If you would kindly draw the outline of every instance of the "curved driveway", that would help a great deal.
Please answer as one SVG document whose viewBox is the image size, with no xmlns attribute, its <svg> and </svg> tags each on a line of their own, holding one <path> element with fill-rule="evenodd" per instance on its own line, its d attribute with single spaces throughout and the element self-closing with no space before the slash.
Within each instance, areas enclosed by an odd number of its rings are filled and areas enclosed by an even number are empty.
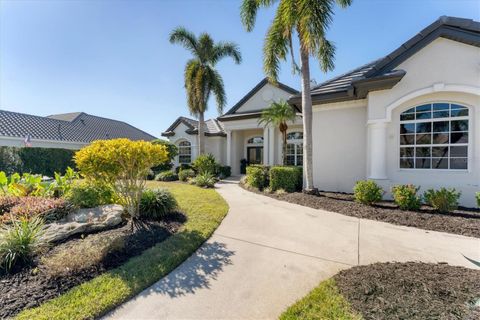
<svg viewBox="0 0 480 320">
<path fill-rule="evenodd" d="M 480 261 L 480 239 L 393 225 L 385 223 L 360 219 L 283 202 L 243 190 L 233 180 L 218 184 L 218 191 L 226 200 L 230 207 L 229 213 L 212 237 L 193 255 L 167 276 L 109 314 L 106 318 L 119 319 L 274 319 L 288 306 L 303 296 L 320 282 L 341 270 L 355 265 L 387 261 L 404 261 L 447 262 L 451 264 L 472 267 L 470 263 L 463 258 L 462 254 Z"/>
</svg>

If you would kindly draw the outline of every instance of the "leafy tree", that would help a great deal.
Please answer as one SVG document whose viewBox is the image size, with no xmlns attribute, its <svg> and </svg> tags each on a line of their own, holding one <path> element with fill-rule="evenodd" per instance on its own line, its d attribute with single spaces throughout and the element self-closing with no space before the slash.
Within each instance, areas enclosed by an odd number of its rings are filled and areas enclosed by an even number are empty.
<svg viewBox="0 0 480 320">
<path fill-rule="evenodd" d="M 194 57 L 187 62 L 184 73 L 188 107 L 191 114 L 197 117 L 199 121 L 198 132 L 199 151 L 202 155 L 205 151 L 204 124 L 204 114 L 208 107 L 208 101 L 212 93 L 215 95 L 218 112 L 222 114 L 226 101 L 225 90 L 223 80 L 220 74 L 216 69 L 216 65 L 222 58 L 231 57 L 238 65 L 241 61 L 241 54 L 236 44 L 231 42 L 222 42 L 215 43 L 209 34 L 203 33 L 197 38 L 194 34 L 182 27 L 178 27 L 171 32 L 170 37 L 170 43 L 179 44 L 191 52 Z"/>
<path fill-rule="evenodd" d="M 128 139 L 114 139 L 110 140 L 98 140 L 76 152 L 74 158 L 81 175 L 87 179 L 99 183 L 104 183 L 113 187 L 116 193 L 132 218 L 137 218 L 139 215 L 139 204 L 145 185 L 146 178 L 151 168 L 164 162 L 168 159 L 166 147 L 165 146 L 144 141 L 132 141 Z"/>
<path fill-rule="evenodd" d="M 262 111 L 261 118 L 260 116 L 259 123 L 261 124 L 263 123 L 266 127 L 270 124 L 277 126 L 282 134 L 283 141 L 282 148 L 282 165 L 285 161 L 285 158 L 287 142 L 287 133 L 288 127 L 287 122 L 289 121 L 293 122 L 296 117 L 296 113 L 293 107 L 284 101 L 272 103 L 270 107 Z"/>
<path fill-rule="evenodd" d="M 166 140 L 161 139 L 157 139 L 152 141 L 153 144 L 157 144 L 165 146 L 167 151 L 167 155 L 168 159 L 164 162 L 159 165 L 152 168 L 153 174 L 157 174 L 160 172 L 168 170 L 172 168 L 174 159 L 178 154 L 178 147 L 174 144 Z"/>
<path fill-rule="evenodd" d="M 285 61 L 290 52 L 294 70 L 301 72 L 302 110 L 304 134 L 304 170 L 306 179 L 304 188 L 308 191 L 314 190 L 313 183 L 312 150 L 312 106 L 310 84 L 310 76 L 309 57 L 313 56 L 319 60 L 321 70 L 325 72 L 334 68 L 334 62 L 335 46 L 326 39 L 326 32 L 333 19 L 335 2 L 344 7 L 348 7 L 353 0 L 243 0 L 241 8 L 241 20 L 249 33 L 253 29 L 259 7 L 271 7 L 278 2 L 276 13 L 267 33 L 264 44 L 264 71 L 272 83 L 277 81 L 281 60 Z M 301 64 L 300 69 L 295 63 L 292 38 L 298 37 Z"/>
</svg>

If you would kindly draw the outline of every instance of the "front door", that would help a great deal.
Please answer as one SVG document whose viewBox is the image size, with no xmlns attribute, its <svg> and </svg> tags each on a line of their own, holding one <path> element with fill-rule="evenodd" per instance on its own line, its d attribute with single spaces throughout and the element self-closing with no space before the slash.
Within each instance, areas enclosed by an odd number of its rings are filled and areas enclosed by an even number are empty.
<svg viewBox="0 0 480 320">
<path fill-rule="evenodd" d="M 253 147 L 247 147 L 247 158 L 248 164 L 263 164 L 263 146 L 257 146 Z"/>
</svg>

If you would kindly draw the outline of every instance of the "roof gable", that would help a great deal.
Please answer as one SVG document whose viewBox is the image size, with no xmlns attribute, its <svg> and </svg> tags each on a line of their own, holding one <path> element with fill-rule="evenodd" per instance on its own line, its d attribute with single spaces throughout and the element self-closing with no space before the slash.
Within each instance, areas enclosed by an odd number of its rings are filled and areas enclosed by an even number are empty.
<svg viewBox="0 0 480 320">
<path fill-rule="evenodd" d="M 198 121 L 196 120 L 185 117 L 178 117 L 166 131 L 161 134 L 167 137 L 174 136 L 177 128 L 182 125 L 186 128 L 185 133 L 194 135 L 198 134 Z M 223 126 L 220 122 L 215 119 L 210 119 L 205 121 L 204 132 L 205 136 L 224 136 L 226 135 L 224 131 Z"/>
</svg>

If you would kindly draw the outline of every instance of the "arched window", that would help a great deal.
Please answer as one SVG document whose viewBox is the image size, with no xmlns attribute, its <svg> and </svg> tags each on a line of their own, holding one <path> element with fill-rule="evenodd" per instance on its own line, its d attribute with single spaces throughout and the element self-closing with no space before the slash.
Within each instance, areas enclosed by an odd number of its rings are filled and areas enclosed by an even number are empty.
<svg viewBox="0 0 480 320">
<path fill-rule="evenodd" d="M 263 144 L 264 140 L 265 139 L 261 136 L 254 136 L 256 137 L 252 137 L 247 140 L 247 144 Z"/>
<path fill-rule="evenodd" d="M 287 134 L 287 143 L 285 155 L 285 165 L 303 166 L 303 132 L 291 132 Z"/>
<path fill-rule="evenodd" d="M 424 104 L 407 110 L 400 115 L 400 168 L 411 169 L 435 169 L 468 170 L 468 165 L 469 119 L 469 109 L 462 105 L 450 103 L 432 103 L 430 104 Z"/>
<path fill-rule="evenodd" d="M 180 164 L 187 164 L 191 163 L 191 143 L 188 141 L 181 141 L 178 145 L 178 159 Z"/>
</svg>

